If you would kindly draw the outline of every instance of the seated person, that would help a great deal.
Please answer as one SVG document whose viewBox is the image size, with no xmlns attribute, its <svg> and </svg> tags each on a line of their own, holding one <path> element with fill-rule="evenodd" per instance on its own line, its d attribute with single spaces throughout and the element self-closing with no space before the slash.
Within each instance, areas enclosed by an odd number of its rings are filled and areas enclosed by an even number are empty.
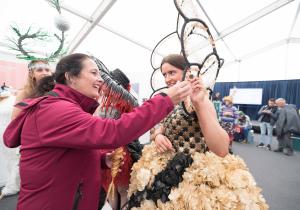
<svg viewBox="0 0 300 210">
<path fill-rule="evenodd" d="M 239 111 L 239 116 L 237 120 L 237 123 L 234 136 L 234 140 L 240 142 L 248 143 L 248 136 L 250 129 L 251 131 L 252 125 L 249 116 L 244 114 L 244 112 L 240 111 Z"/>
</svg>

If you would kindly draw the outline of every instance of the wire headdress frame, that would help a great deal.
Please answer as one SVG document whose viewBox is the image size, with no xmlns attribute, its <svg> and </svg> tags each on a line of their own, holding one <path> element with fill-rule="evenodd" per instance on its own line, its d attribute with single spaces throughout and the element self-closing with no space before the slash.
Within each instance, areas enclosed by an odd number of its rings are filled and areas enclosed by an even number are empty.
<svg viewBox="0 0 300 210">
<path fill-rule="evenodd" d="M 118 109 L 121 113 L 133 111 L 131 110 L 135 107 L 139 105 L 137 100 L 133 95 L 114 79 L 107 67 L 97 58 L 93 56 L 91 56 L 94 61 L 95 61 L 100 72 L 101 78 L 103 79 L 103 83 L 101 87 L 99 88 L 102 96 L 103 96 L 100 105 L 101 103 L 101 111 L 105 111 L 109 110 L 110 107 L 114 107 Z"/>
<path fill-rule="evenodd" d="M 173 0 L 178 13 L 177 18 L 176 30 L 169 34 L 159 41 L 152 51 L 150 61 L 151 65 L 154 70 L 151 75 L 150 84 L 153 91 L 151 97 L 156 93 L 168 87 L 165 86 L 157 88 L 155 85 L 155 76 L 160 70 L 160 66 L 155 65 L 155 56 L 159 56 L 163 57 L 160 53 L 160 49 L 164 43 L 171 39 L 177 39 L 180 46 L 180 50 L 171 52 L 179 54 L 183 56 L 186 63 L 182 80 L 184 80 L 188 71 L 194 76 L 199 77 L 200 75 L 208 91 L 212 94 L 213 88 L 219 73 L 219 71 L 225 61 L 219 57 L 213 37 L 206 23 L 201 19 L 200 10 L 201 9 L 195 0 Z M 184 104 L 183 105 L 184 109 L 186 110 Z"/>
</svg>

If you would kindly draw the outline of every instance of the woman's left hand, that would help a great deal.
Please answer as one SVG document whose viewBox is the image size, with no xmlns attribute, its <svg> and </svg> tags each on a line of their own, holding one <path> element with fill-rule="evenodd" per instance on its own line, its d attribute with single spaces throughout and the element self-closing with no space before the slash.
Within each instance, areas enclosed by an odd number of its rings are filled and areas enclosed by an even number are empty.
<svg viewBox="0 0 300 210">
<path fill-rule="evenodd" d="M 191 100 L 193 104 L 197 103 L 201 102 L 200 103 L 204 101 L 205 97 L 207 96 L 207 92 L 203 82 L 201 78 L 199 77 L 198 77 L 190 80 L 190 81 L 192 85 L 192 92 L 190 96 Z"/>
</svg>

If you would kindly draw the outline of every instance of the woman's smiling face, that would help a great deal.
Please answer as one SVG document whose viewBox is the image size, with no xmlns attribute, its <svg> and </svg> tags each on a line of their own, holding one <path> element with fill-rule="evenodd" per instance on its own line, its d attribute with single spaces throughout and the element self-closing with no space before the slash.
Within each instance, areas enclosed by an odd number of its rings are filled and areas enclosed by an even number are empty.
<svg viewBox="0 0 300 210">
<path fill-rule="evenodd" d="M 177 83 L 177 81 L 181 81 L 183 74 L 183 70 L 180 69 L 168 63 L 164 63 L 161 67 L 161 71 L 163 76 L 164 76 L 165 82 L 168 87 L 170 87 Z"/>
<path fill-rule="evenodd" d="M 86 96 L 95 99 L 99 97 L 99 89 L 102 85 L 103 81 L 101 77 L 96 63 L 91 59 L 87 59 L 82 62 L 83 67 L 78 76 L 72 78 L 74 82 L 70 86 L 74 89 Z"/>
</svg>

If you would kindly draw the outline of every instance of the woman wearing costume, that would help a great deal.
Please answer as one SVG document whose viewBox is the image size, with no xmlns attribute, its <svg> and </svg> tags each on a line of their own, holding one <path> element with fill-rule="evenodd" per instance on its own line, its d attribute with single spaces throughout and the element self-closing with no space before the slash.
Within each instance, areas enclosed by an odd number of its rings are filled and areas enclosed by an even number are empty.
<svg viewBox="0 0 300 210">
<path fill-rule="evenodd" d="M 129 184 L 131 168 L 134 162 L 138 160 L 141 155 L 142 148 L 143 148 L 138 139 L 122 147 L 123 153 L 123 164 L 120 168 L 121 172 L 118 173 L 114 180 L 116 190 L 113 191 L 113 195 L 108 196 L 108 201 L 112 208 L 113 209 L 120 209 L 127 201 L 127 192 Z M 123 100 L 120 97 L 116 103 L 112 103 L 107 108 L 105 105 L 105 100 L 99 100 L 103 102 L 100 105 L 103 109 L 100 108 L 97 113 L 100 117 L 116 119 L 120 118 L 121 114 L 130 112 L 134 109 L 134 104 L 125 104 Z M 116 69 L 110 72 L 111 78 L 118 84 L 120 92 L 124 95 L 124 91 L 127 91 L 129 95 L 131 87 L 129 78 L 120 69 Z M 109 186 L 112 180 L 111 169 L 104 169 L 102 175 L 102 191 L 100 194 L 100 200 L 99 209 L 103 209 L 102 208 L 105 202 L 106 194 L 109 190 Z M 113 98 L 113 91 L 102 91 L 107 93 L 105 97 L 108 98 L 110 94 Z M 100 153 L 109 153 L 114 151 L 110 149 L 103 149 Z M 138 104 L 137 100 L 135 98 L 135 104 Z"/>
<path fill-rule="evenodd" d="M 18 92 L 16 98 L 16 104 L 25 99 L 35 97 L 36 91 L 37 93 L 37 88 L 38 84 L 42 78 L 52 75 L 52 72 L 49 64 L 48 61 L 40 59 L 35 59 L 37 60 L 33 60 L 28 64 L 28 68 L 29 72 L 28 73 L 26 85 L 25 84 L 24 88 L 19 91 Z M 21 111 L 18 107 L 14 107 L 12 115 L 12 119 L 16 118 Z"/>
<path fill-rule="evenodd" d="M 197 210 L 204 209 L 245 209 L 243 205 L 236 196 L 245 192 L 231 192 L 231 187 L 235 189 L 236 186 L 251 186 L 254 192 L 255 202 L 248 205 L 258 205 L 265 207 L 264 199 L 258 194 L 259 190 L 255 185 L 252 176 L 248 173 L 247 168 L 243 161 L 231 155 L 227 155 L 228 151 L 229 139 L 227 133 L 220 125 L 212 102 L 208 99 L 208 95 L 201 78 L 189 78 L 194 88 L 189 100 L 185 100 L 185 106 L 192 114 L 186 113 L 181 105 L 177 105 L 173 111 L 162 121 L 159 127 L 155 129 L 151 139 L 152 143 L 144 147 L 142 156 L 138 162 L 133 165 L 128 195 L 129 201 L 127 207 L 129 209 L 150 209 L 193 209 Z M 186 63 L 182 55 L 172 54 L 167 56 L 162 60 L 161 67 L 161 71 L 165 79 L 167 86 L 171 87 L 182 79 Z M 238 177 L 239 173 L 246 181 L 239 184 L 239 179 L 230 182 L 232 177 Z M 235 208 L 240 205 L 242 208 Z"/>
</svg>

